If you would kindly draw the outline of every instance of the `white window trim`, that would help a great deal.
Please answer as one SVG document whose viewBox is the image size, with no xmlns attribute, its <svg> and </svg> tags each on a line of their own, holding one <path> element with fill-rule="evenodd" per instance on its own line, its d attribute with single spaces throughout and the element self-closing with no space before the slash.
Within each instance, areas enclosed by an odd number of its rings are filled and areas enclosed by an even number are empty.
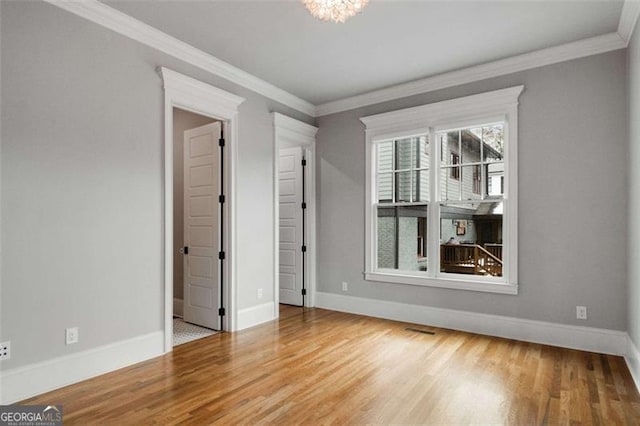
<svg viewBox="0 0 640 426">
<path fill-rule="evenodd" d="M 361 118 L 366 128 L 366 187 L 365 202 L 366 222 L 365 243 L 366 251 L 364 276 L 366 280 L 423 286 L 508 294 L 518 294 L 518 268 L 517 249 L 518 245 L 517 224 L 518 129 L 518 99 L 525 86 L 516 86 L 509 88 Z M 505 245 L 504 256 L 506 260 L 504 273 L 499 282 L 485 277 L 456 274 L 439 275 L 433 255 L 429 255 L 429 268 L 436 275 L 427 277 L 418 273 L 385 269 L 375 269 L 376 243 L 376 229 L 374 203 L 376 199 L 375 189 L 375 144 L 381 141 L 423 134 L 430 135 L 430 143 L 435 147 L 435 132 L 444 128 L 463 127 L 469 124 L 490 123 L 488 122 L 505 121 L 505 185 L 504 200 L 505 210 L 504 221 Z M 429 235 L 440 235 L 439 222 L 429 220 Z M 429 203 L 430 212 L 439 202 L 432 199 Z M 434 243 L 428 246 L 433 250 Z M 433 185 L 438 185 L 437 179 Z"/>
</svg>

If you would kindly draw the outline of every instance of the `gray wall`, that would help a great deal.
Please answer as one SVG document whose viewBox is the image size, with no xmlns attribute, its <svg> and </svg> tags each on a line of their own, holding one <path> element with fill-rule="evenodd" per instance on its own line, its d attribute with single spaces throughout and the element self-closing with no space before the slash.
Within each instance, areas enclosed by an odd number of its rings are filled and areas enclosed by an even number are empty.
<svg viewBox="0 0 640 426">
<path fill-rule="evenodd" d="M 318 291 L 342 294 L 341 281 L 349 282 L 349 295 L 370 298 L 530 319 L 622 330 L 626 329 L 626 298 L 627 263 L 625 251 L 627 215 L 627 159 L 625 50 L 608 53 L 424 94 L 318 118 L 319 129 L 317 147 L 319 160 L 317 188 L 319 210 L 318 231 L 319 240 Z M 525 84 L 519 110 L 519 269 L 520 292 L 516 296 L 364 281 L 365 143 L 364 127 L 359 117 L 513 86 Z M 575 320 L 575 305 L 587 305 L 589 317 L 587 321 Z"/>
<path fill-rule="evenodd" d="M 640 198 L 640 24 L 636 24 L 634 34 L 628 49 L 628 114 L 630 148 L 629 163 L 629 228 L 630 232 L 628 240 L 629 268 L 628 321 L 628 332 L 636 347 L 640 347 L 640 248 L 637 244 L 640 240 Z"/>
<path fill-rule="evenodd" d="M 184 245 L 184 131 L 205 125 L 217 121 L 210 118 L 177 108 L 173 109 L 173 135 L 174 147 L 173 151 L 174 169 L 174 181 L 173 179 L 174 200 L 173 204 L 174 210 L 174 230 L 173 234 L 174 242 L 174 275 L 173 279 L 174 287 L 174 298 L 183 299 L 183 255 L 179 251 Z"/>
<path fill-rule="evenodd" d="M 2 142 L 2 247 L 12 247 L 2 252 L 2 311 L 0 340 L 12 340 L 12 358 L 0 367 L 8 369 L 161 330 L 163 300 L 162 249 L 163 209 L 163 90 L 156 66 L 165 66 L 246 98 L 239 111 L 239 137 L 237 178 L 239 308 L 247 308 L 273 299 L 273 133 L 271 111 L 277 111 L 308 122 L 312 119 L 247 90 L 188 65 L 44 2 L 2 2 L 1 30 Z M 80 343 L 70 346 L 64 344 L 64 328 L 71 326 L 80 327 Z M 257 287 L 264 288 L 263 300 L 257 300 Z"/>
</svg>

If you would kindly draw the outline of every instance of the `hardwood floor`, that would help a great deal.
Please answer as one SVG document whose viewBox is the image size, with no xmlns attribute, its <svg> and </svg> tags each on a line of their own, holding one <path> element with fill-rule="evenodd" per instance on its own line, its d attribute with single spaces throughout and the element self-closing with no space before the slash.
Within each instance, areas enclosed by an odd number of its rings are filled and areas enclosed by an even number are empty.
<svg viewBox="0 0 640 426">
<path fill-rule="evenodd" d="M 24 401 L 30 404 L 63 404 L 65 424 L 222 424 L 254 423 L 307 424 L 395 423 L 448 424 L 492 423 L 521 425 L 542 424 L 640 424 L 640 397 L 622 358 L 415 325 L 323 310 L 281 307 L 281 320 L 233 334 L 222 333 L 176 347 L 173 353 Z M 411 331 L 407 327 L 433 331 L 434 335 Z"/>
</svg>

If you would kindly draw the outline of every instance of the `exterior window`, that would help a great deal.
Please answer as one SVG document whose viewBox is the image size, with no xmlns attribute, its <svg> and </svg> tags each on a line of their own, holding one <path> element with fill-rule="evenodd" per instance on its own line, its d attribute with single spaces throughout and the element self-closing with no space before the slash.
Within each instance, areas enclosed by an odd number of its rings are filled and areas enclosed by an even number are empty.
<svg viewBox="0 0 640 426">
<path fill-rule="evenodd" d="M 363 118 L 367 127 L 368 177 L 367 225 L 370 233 L 366 237 L 367 252 L 365 277 L 370 280 L 517 294 L 517 163 L 517 100 L 522 86 L 492 93 L 484 99 L 481 95 Z M 439 111 L 440 103 L 450 113 L 452 126 L 447 126 L 447 113 Z M 470 118 L 466 119 L 458 111 L 468 112 Z M 482 119 L 485 107 L 491 112 Z M 430 123 L 431 115 L 438 120 Z M 461 108 L 452 107 L 459 103 Z"/>
<path fill-rule="evenodd" d="M 481 166 L 479 165 L 475 165 L 473 171 L 473 193 L 476 194 L 480 194 L 481 188 Z"/>
<path fill-rule="evenodd" d="M 460 168 L 458 167 L 451 167 L 450 170 L 450 176 L 452 179 L 459 180 L 460 178 Z M 460 164 L 460 158 L 459 154 L 452 152 L 450 156 L 451 160 L 451 164 L 455 166 L 456 165 Z"/>
<path fill-rule="evenodd" d="M 377 262 L 379 268 L 400 270 L 423 271 L 427 270 L 426 257 L 426 227 L 428 212 L 429 188 L 429 145 L 427 136 L 413 137 L 386 141 L 377 145 L 377 163 L 376 172 L 378 185 L 377 192 L 377 245 L 378 249 Z"/>
<path fill-rule="evenodd" d="M 502 190 L 500 185 L 491 184 L 492 191 L 482 194 L 480 190 L 482 177 L 480 171 L 484 167 L 490 180 L 504 180 L 504 123 L 500 122 L 481 126 L 438 132 L 436 136 L 444 150 L 451 145 L 456 146 L 462 155 L 461 161 L 455 165 L 440 164 L 441 176 L 447 176 L 446 170 L 462 170 L 462 178 L 457 182 L 444 181 L 440 196 L 440 272 L 445 273 L 499 277 L 503 276 L 503 260 L 501 256 L 503 233 L 503 219 Z"/>
</svg>

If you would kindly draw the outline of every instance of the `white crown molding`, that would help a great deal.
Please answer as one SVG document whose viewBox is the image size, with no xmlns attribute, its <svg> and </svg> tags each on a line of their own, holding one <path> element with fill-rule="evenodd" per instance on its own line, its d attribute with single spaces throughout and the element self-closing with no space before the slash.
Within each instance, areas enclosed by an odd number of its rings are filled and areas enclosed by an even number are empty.
<svg viewBox="0 0 640 426">
<path fill-rule="evenodd" d="M 640 12 L 640 1 L 626 0 L 623 7 L 617 32 L 602 35 L 535 51 L 410 82 L 405 83 L 326 103 L 317 106 L 248 73 L 96 0 L 44 0 L 54 5 L 183 61 L 313 117 L 318 117 L 379 103 L 513 73 L 619 49 L 625 48 L 628 44 Z"/>
<path fill-rule="evenodd" d="M 634 0 L 628 0 L 624 2 L 617 32 L 624 42 L 626 47 L 630 41 L 639 16 L 640 16 L 640 1 Z"/>
<path fill-rule="evenodd" d="M 624 48 L 626 44 L 616 32 L 535 51 L 492 62 L 458 70 L 414 81 L 319 105 L 316 109 L 316 117 L 322 116 L 419 94 L 522 71 L 543 66 Z"/>
<path fill-rule="evenodd" d="M 315 115 L 315 106 L 304 100 L 209 54 L 175 38 L 159 30 L 96 0 L 67 1 L 63 0 L 44 0 L 54 5 L 148 46 L 255 92 L 311 116 Z"/>
<path fill-rule="evenodd" d="M 621 331 L 570 325 L 495 315 L 409 304 L 341 295 L 331 293 L 318 292 L 315 306 L 331 310 L 399 321 L 463 331 L 547 345 L 615 355 L 625 355 L 628 350 L 628 336 L 626 332 Z"/>
</svg>

